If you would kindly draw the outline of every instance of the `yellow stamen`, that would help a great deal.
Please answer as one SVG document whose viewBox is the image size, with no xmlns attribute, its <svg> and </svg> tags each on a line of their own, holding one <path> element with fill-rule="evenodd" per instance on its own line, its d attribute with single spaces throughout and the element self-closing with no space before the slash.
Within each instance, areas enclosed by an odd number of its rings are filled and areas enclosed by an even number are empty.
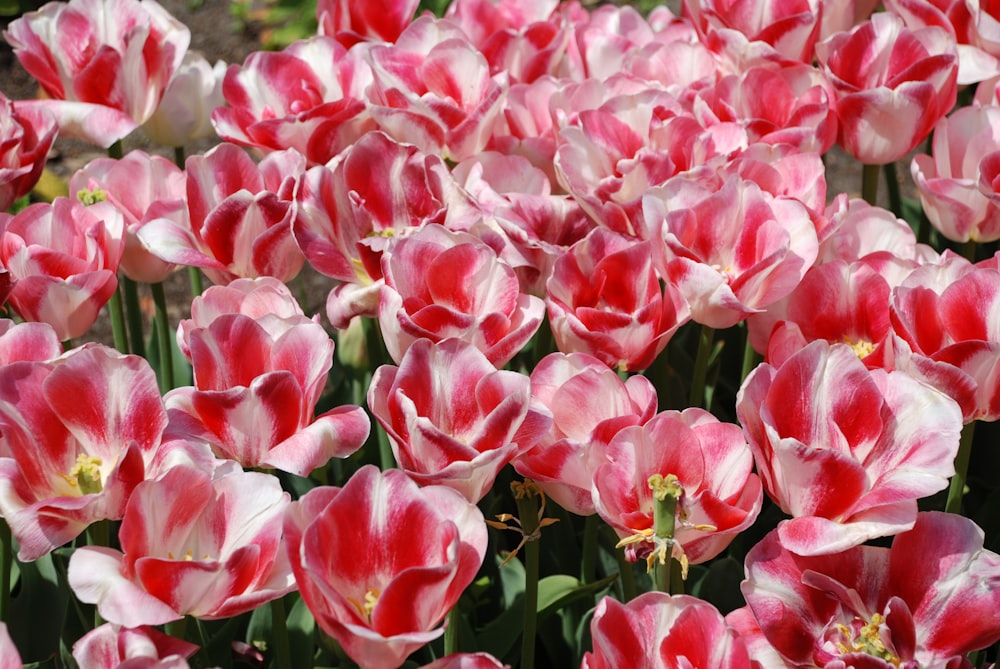
<svg viewBox="0 0 1000 669">
<path fill-rule="evenodd" d="M 102 459 L 85 454 L 80 454 L 71 470 L 63 477 L 71 486 L 79 488 L 81 494 L 100 493 L 103 489 L 100 468 L 102 464 Z"/>
<path fill-rule="evenodd" d="M 98 187 L 91 189 L 81 189 L 76 194 L 77 199 L 84 205 L 89 206 L 107 200 L 107 193 Z"/>
</svg>

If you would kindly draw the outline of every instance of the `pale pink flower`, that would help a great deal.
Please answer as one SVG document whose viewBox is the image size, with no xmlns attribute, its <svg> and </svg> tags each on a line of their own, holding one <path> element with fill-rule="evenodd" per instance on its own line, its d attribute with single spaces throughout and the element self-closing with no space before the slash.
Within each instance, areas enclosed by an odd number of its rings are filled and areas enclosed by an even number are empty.
<svg viewBox="0 0 1000 669">
<path fill-rule="evenodd" d="M 49 151 L 57 133 L 55 118 L 46 110 L 27 104 L 11 101 L 0 91 L 0 211 L 6 210 L 14 201 L 30 192 L 41 176 Z"/>
</svg>

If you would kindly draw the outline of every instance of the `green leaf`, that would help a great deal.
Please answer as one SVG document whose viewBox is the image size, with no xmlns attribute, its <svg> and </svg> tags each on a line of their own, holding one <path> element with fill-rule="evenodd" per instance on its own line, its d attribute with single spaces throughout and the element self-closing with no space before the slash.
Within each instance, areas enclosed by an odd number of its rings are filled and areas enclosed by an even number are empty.
<svg viewBox="0 0 1000 669">
<path fill-rule="evenodd" d="M 10 620 L 8 630 L 25 663 L 45 661 L 58 655 L 61 633 L 69 603 L 69 592 L 68 585 L 54 563 L 54 556 L 50 554 L 32 562 L 20 564 L 20 588 L 17 596 L 11 598 Z"/>
<path fill-rule="evenodd" d="M 291 606 L 287 621 L 287 626 L 291 651 L 292 666 L 297 669 L 311 669 L 314 663 L 315 651 L 315 631 L 316 625 L 314 617 L 299 595 L 295 593 L 295 603 Z"/>
<path fill-rule="evenodd" d="M 259 606 L 253 610 L 246 632 L 245 641 L 259 650 L 266 653 L 271 646 L 272 628 L 272 620 L 271 607 L 267 604 Z"/>
<path fill-rule="evenodd" d="M 587 597 L 591 597 L 612 584 L 618 575 L 614 574 L 598 581 L 582 585 L 575 577 L 564 575 L 553 575 L 539 580 L 538 619 L 539 625 L 562 608 Z M 501 615 L 486 626 L 479 635 L 479 648 L 499 658 L 505 658 L 522 636 L 524 614 L 523 575 L 520 579 L 520 588 L 513 600 L 508 602 L 508 607 Z M 516 564 L 521 565 L 516 561 L 511 561 L 501 571 L 501 579 L 505 577 L 504 571 Z M 522 575 L 523 567 L 519 567 Z"/>
</svg>

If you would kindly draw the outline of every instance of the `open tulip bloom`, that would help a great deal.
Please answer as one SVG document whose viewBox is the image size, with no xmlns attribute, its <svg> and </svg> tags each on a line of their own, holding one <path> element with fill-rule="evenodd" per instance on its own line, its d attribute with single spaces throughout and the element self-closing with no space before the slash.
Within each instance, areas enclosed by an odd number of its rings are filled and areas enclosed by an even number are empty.
<svg viewBox="0 0 1000 669">
<path fill-rule="evenodd" d="M 231 40 L 192 33 L 171 11 L 216 19 L 211 3 L 156 0 L 0 0 L 11 63 L 36 79 L 37 100 L 0 93 L 0 667 L 315 669 L 996 669 L 1000 654 L 1000 68 L 1000 3 L 972 0 L 834 0 L 681 0 L 673 4 L 576 0 L 302 0 L 219 3 L 287 45 L 232 55 Z M 80 157 L 79 138 L 99 149 Z"/>
</svg>

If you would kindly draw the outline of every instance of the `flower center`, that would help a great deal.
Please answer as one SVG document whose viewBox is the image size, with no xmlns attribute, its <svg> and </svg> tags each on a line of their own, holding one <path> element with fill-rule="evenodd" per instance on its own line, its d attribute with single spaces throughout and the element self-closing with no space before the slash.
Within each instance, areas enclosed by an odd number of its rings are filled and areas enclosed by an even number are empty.
<svg viewBox="0 0 1000 669">
<path fill-rule="evenodd" d="M 83 494 L 100 493 L 103 489 L 100 468 L 102 464 L 102 459 L 86 454 L 79 454 L 73 467 L 63 477 L 72 487 L 77 489 Z"/>
<path fill-rule="evenodd" d="M 876 613 L 872 617 L 871 621 L 858 628 L 841 625 L 837 625 L 844 639 L 836 644 L 841 653 L 862 653 L 880 658 L 898 667 L 901 660 L 886 647 L 881 637 L 880 628 L 884 621 L 883 614 Z M 862 618 L 856 618 L 854 623 L 863 622 Z"/>
<path fill-rule="evenodd" d="M 84 205 L 88 206 L 107 200 L 107 193 L 98 187 L 91 189 L 82 189 L 77 192 L 76 197 Z"/>
<path fill-rule="evenodd" d="M 358 611 L 367 622 L 371 624 L 371 615 L 378 601 L 380 594 L 380 590 L 372 588 L 365 592 L 362 603 L 353 598 L 347 598 L 355 607 Z"/>
<path fill-rule="evenodd" d="M 852 349 L 859 359 L 863 359 L 869 355 L 875 350 L 876 346 L 874 343 L 864 340 L 855 341 L 850 339 L 845 336 L 843 341 Z"/>
</svg>

